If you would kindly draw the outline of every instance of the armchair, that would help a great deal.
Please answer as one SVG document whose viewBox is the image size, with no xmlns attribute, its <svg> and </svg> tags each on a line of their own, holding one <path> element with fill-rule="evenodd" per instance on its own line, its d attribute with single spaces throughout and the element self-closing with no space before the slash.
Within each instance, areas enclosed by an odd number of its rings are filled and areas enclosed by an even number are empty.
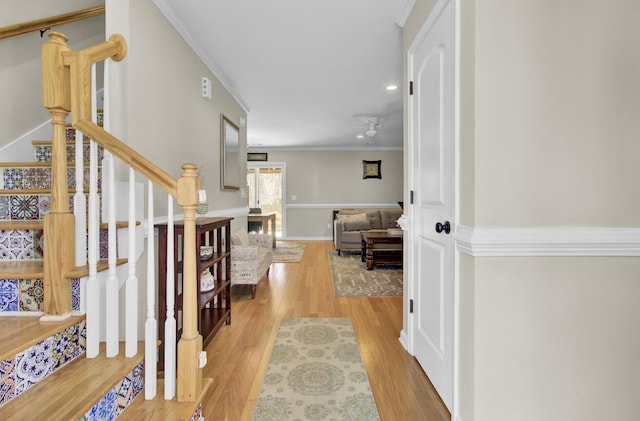
<svg viewBox="0 0 640 421">
<path fill-rule="evenodd" d="M 231 258 L 231 285 L 242 284 L 247 284 L 251 285 L 251 295 L 253 300 L 256 294 L 257 284 L 263 279 L 268 279 L 268 275 L 273 254 L 272 248 L 273 240 L 272 235 L 268 234 L 262 234 L 248 233 L 242 229 L 232 233 Z"/>
</svg>

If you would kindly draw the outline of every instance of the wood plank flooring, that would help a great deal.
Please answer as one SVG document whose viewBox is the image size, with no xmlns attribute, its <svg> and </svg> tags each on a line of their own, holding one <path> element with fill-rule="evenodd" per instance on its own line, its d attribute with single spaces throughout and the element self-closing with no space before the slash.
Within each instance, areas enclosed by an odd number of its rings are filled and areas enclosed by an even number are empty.
<svg viewBox="0 0 640 421">
<path fill-rule="evenodd" d="M 222 328 L 207 347 L 208 362 L 203 375 L 215 379 L 210 392 L 204 403 L 203 412 L 208 420 L 250 420 L 260 391 L 263 377 L 280 319 L 294 317 L 346 317 L 352 320 L 381 419 L 391 421 L 439 421 L 450 420 L 450 415 L 417 362 L 402 347 L 398 339 L 402 328 L 402 297 L 360 298 L 334 297 L 327 252 L 334 249 L 332 241 L 308 241 L 302 263 L 272 263 L 268 284 L 263 282 L 258 285 L 256 298 L 252 301 L 249 287 L 236 285 L 232 291 L 232 324 Z"/>
</svg>

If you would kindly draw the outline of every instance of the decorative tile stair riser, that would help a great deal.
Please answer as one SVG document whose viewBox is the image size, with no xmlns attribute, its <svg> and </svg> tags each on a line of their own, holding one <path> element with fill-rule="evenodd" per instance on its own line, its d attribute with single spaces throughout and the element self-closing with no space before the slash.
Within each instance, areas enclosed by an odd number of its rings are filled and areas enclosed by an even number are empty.
<svg viewBox="0 0 640 421">
<path fill-rule="evenodd" d="M 0 362 L 0 407 L 26 391 L 44 379 L 49 375 L 73 360 L 83 355 L 86 349 L 86 324 L 84 319 L 60 332 L 35 344 L 20 352 Z"/>
<path fill-rule="evenodd" d="M 124 378 L 119 382 L 90 409 L 79 421 L 95 421 L 114 420 L 121 414 L 142 391 L 144 387 L 144 363 L 141 362 Z"/>
<path fill-rule="evenodd" d="M 295 318 L 281 320 L 268 366 L 264 377 L 262 389 L 253 414 L 253 421 L 303 420 L 379 420 L 378 412 L 371 390 L 351 321 L 345 318 L 332 318 L 302 319 Z"/>
</svg>

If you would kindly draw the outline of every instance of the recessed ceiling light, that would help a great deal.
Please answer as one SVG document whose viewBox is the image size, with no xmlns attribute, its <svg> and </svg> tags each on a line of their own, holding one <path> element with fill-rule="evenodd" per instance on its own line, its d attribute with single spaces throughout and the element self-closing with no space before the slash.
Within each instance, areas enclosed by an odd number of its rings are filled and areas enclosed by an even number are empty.
<svg viewBox="0 0 640 421">
<path fill-rule="evenodd" d="M 360 134 L 359 133 L 356 137 L 359 139 L 365 138 L 364 137 L 364 135 Z"/>
<path fill-rule="evenodd" d="M 398 89 L 398 86 L 394 84 L 393 84 L 386 86 L 386 90 L 390 91 L 394 91 Z"/>
</svg>

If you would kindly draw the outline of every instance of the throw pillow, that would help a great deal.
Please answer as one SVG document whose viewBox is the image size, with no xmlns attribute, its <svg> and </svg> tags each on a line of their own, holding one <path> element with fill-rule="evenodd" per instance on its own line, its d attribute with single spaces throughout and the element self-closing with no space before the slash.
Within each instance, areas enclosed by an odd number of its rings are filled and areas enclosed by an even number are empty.
<svg viewBox="0 0 640 421">
<path fill-rule="evenodd" d="M 245 246 L 250 245 L 249 237 L 248 236 L 247 232 L 241 229 L 234 232 L 231 237 L 232 243 L 232 245 L 240 245 Z"/>
<path fill-rule="evenodd" d="M 370 229 L 370 224 L 365 213 L 361 213 L 363 214 L 359 214 L 348 216 L 343 216 L 342 220 L 345 231 L 353 231 L 366 230 Z"/>
<path fill-rule="evenodd" d="M 383 209 L 380 211 L 381 217 L 382 228 L 393 228 L 397 226 L 397 220 L 402 216 L 403 210 L 401 209 Z"/>
</svg>

